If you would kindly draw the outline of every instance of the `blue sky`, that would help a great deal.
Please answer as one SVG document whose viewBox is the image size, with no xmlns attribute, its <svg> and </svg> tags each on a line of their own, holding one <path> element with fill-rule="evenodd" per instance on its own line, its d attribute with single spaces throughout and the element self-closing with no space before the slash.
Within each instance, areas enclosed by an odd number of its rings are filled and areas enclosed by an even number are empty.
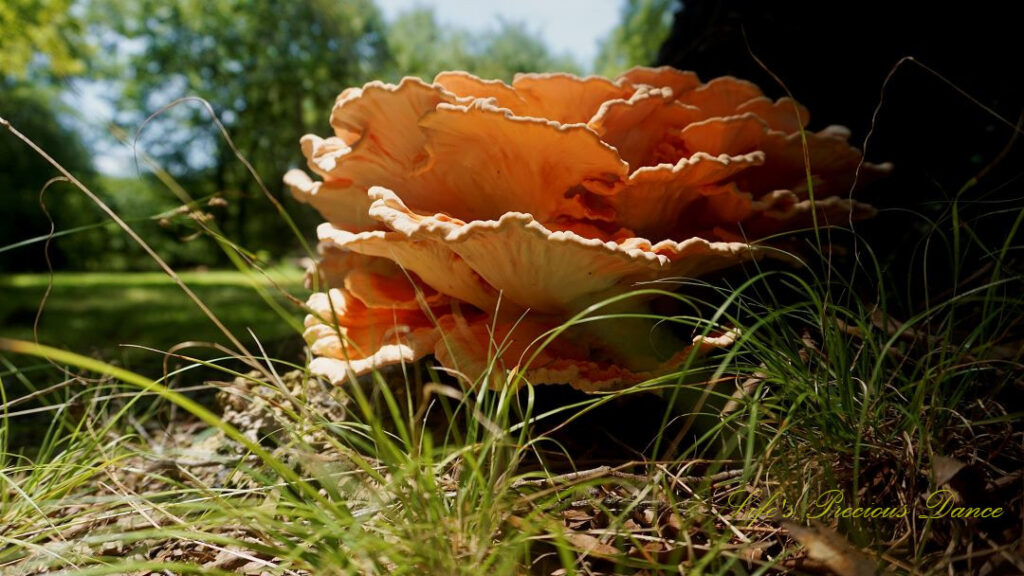
<svg viewBox="0 0 1024 576">
<path fill-rule="evenodd" d="M 617 24 L 622 0 L 393 0 L 375 0 L 387 19 L 392 19 L 400 13 L 415 7 L 432 7 L 441 23 L 479 32 L 496 27 L 500 19 L 525 22 L 528 28 L 538 34 L 555 53 L 569 53 L 588 71 L 598 50 L 598 42 Z"/>
</svg>

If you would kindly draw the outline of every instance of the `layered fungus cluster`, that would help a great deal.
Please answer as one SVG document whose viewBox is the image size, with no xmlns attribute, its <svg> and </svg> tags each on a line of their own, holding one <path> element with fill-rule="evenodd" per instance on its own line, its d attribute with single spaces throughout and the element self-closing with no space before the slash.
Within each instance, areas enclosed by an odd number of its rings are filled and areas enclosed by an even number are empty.
<svg viewBox="0 0 1024 576">
<path fill-rule="evenodd" d="M 567 383 L 590 392 L 629 385 L 676 366 L 689 355 L 729 343 L 729 332 L 680 341 L 670 334 L 651 338 L 653 323 L 643 319 L 591 322 L 571 326 L 542 348 L 537 340 L 590 306 L 635 289 L 638 283 L 668 278 L 695 278 L 756 258 L 767 250 L 759 238 L 819 222 L 842 223 L 871 214 L 872 208 L 847 198 L 857 177 L 862 182 L 888 168 L 864 163 L 842 126 L 804 132 L 809 112 L 791 99 L 768 100 L 754 84 L 726 76 L 703 83 L 692 73 L 666 68 L 635 68 L 614 80 L 558 74 L 519 74 L 511 85 L 461 72 L 443 72 L 430 83 L 408 77 L 397 85 L 374 82 L 342 92 L 331 114 L 332 137 L 304 136 L 301 147 L 318 181 L 295 169 L 284 178 L 297 198 L 312 205 L 328 220 L 318 228 L 321 258 L 316 273 L 324 290 L 309 298 L 306 337 L 315 357 L 310 368 L 336 382 L 381 367 L 434 355 L 440 364 L 471 383 L 488 373 L 496 384 L 512 369 L 531 383 Z M 614 305 L 615 312 L 643 313 L 647 304 L 639 297 Z"/>
</svg>

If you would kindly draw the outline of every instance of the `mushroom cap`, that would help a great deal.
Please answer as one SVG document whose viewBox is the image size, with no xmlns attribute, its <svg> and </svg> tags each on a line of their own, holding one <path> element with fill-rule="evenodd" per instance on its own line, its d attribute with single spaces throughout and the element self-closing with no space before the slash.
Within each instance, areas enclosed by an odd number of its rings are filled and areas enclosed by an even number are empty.
<svg viewBox="0 0 1024 576">
<path fill-rule="evenodd" d="M 788 97 L 772 102 L 754 84 L 727 76 L 703 83 L 691 72 L 641 66 L 612 79 L 556 74 L 520 74 L 509 84 L 460 72 L 441 72 L 431 84 L 409 77 L 394 85 L 376 82 L 342 92 L 331 114 L 331 137 L 304 136 L 301 143 L 310 169 L 323 180 L 316 181 L 297 169 L 284 176 L 295 197 L 317 208 L 327 221 L 318 228 L 321 256 L 318 275 L 328 289 L 309 298 L 306 338 L 316 358 L 311 369 L 336 381 L 386 365 L 417 360 L 429 354 L 470 381 L 511 370 L 532 383 L 568 383 L 587 391 L 634 384 L 679 364 L 681 359 L 733 342 L 724 328 L 713 337 L 687 342 L 675 337 L 652 340 L 653 322 L 634 319 L 606 330 L 570 328 L 549 339 L 547 333 L 600 303 L 633 290 L 638 283 L 669 278 L 697 278 L 764 256 L 769 247 L 758 239 L 821 222 L 838 224 L 873 215 L 873 208 L 850 199 L 853 185 L 885 174 L 891 166 L 866 163 L 841 126 L 808 132 L 809 111 Z M 616 342 L 622 329 L 635 334 L 629 347 Z M 629 310 L 642 317 L 648 304 L 637 298 Z"/>
</svg>

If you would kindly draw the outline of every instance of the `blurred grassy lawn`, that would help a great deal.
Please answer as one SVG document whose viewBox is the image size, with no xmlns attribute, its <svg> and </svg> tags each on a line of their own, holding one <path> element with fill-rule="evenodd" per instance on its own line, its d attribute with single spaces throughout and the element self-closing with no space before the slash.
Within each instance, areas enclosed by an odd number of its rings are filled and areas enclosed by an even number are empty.
<svg viewBox="0 0 1024 576">
<path fill-rule="evenodd" d="M 139 273 L 56 273 L 52 289 L 41 319 L 39 333 L 40 342 L 113 361 L 151 376 L 161 364 L 162 356 L 153 352 L 129 348 L 122 344 L 141 345 L 165 350 L 184 341 L 228 342 L 226 338 L 170 278 L 159 272 Z M 295 329 L 266 303 L 251 284 L 256 281 L 295 319 L 301 321 L 303 313 L 268 280 L 259 276 L 250 277 L 238 271 L 181 272 L 180 276 L 233 333 L 255 353 L 259 350 L 247 330 L 251 329 L 270 356 L 298 362 L 302 341 Z M 46 274 L 0 275 L 0 336 L 32 340 L 32 322 L 49 280 Z M 307 293 L 302 286 L 302 271 L 276 268 L 269 273 L 275 283 L 303 301 Z M 221 354 L 187 350 L 182 353 L 211 357 Z"/>
</svg>

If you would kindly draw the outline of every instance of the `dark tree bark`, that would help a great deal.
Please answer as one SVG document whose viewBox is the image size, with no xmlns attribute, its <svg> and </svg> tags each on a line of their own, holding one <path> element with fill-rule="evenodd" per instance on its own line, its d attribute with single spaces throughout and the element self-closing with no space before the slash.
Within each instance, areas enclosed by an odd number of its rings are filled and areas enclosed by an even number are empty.
<svg viewBox="0 0 1024 576">
<path fill-rule="evenodd" d="M 957 91 L 962 90 L 1012 123 L 1018 122 L 1024 109 L 1024 43 L 1017 3 L 981 1 L 954 4 L 868 0 L 841 2 L 713 0 L 687 0 L 681 3 L 670 35 L 662 47 L 656 64 L 696 71 L 704 80 L 726 74 L 754 81 L 771 97 L 785 96 L 785 91 L 753 57 L 759 58 L 811 112 L 811 130 L 818 130 L 830 124 L 844 124 L 853 131 L 852 142 L 861 147 L 871 127 L 874 110 L 882 103 L 866 150 L 869 161 L 892 161 L 896 167 L 893 176 L 861 193 L 860 198 L 881 206 L 942 213 L 942 199 L 952 199 L 971 178 L 983 173 L 983 178 L 963 196 L 964 201 L 1003 199 L 1002 208 L 1021 206 L 1024 195 L 1024 137 L 1020 139 L 1001 157 L 1016 131 Z M 906 231 L 913 219 L 904 212 L 894 212 L 857 228 L 873 237 L 873 245 L 883 250 L 911 246 L 924 230 Z M 993 220 L 980 232 L 996 243 L 1017 215 Z M 946 77 L 954 87 L 913 63 L 904 63 L 894 73 L 882 97 L 882 84 L 898 61 L 909 55 Z M 993 169 L 986 168 L 1002 157 Z"/>
<path fill-rule="evenodd" d="M 851 128 L 855 142 L 862 142 L 868 132 L 884 79 L 903 56 L 912 56 L 932 68 L 1012 122 L 1016 122 L 1024 106 L 1024 38 L 1015 2 L 969 2 L 951 6 L 939 3 L 862 0 L 847 2 L 772 2 L 736 0 L 688 0 L 681 3 L 671 34 L 660 51 L 658 63 L 696 71 L 705 79 L 721 75 L 733 75 L 754 81 L 772 96 L 785 95 L 782 89 L 753 58 L 754 54 L 785 83 L 797 99 L 811 108 L 813 129 L 839 123 Z M 995 157 L 1010 139 L 1013 130 L 978 107 L 941 80 L 914 64 L 903 64 L 889 83 L 868 151 L 869 159 L 897 161 L 901 171 L 927 171 L 937 182 L 964 182 Z"/>
</svg>

